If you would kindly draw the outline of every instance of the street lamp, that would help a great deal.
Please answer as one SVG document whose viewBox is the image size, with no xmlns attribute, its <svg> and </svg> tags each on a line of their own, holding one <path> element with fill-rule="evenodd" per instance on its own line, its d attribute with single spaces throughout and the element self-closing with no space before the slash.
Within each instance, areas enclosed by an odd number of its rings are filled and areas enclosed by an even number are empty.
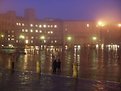
<svg viewBox="0 0 121 91">
<path fill-rule="evenodd" d="M 19 35 L 20 42 L 19 42 L 21 46 L 19 47 L 23 47 L 24 43 L 25 36 L 21 34 L 22 35 Z"/>
<path fill-rule="evenodd" d="M 71 41 L 72 39 L 71 35 L 70 37 L 69 35 L 67 38 L 67 41 Z"/>
<path fill-rule="evenodd" d="M 43 35 L 41 36 L 40 37 L 41 40 L 45 40 L 45 36 Z"/>
<path fill-rule="evenodd" d="M 4 37 L 6 37 L 2 34 L 0 34 L 0 43 L 2 47 L 2 43 L 4 42 Z"/>
<path fill-rule="evenodd" d="M 20 35 L 19 38 L 21 39 L 25 39 L 25 36 L 24 35 Z"/>
<path fill-rule="evenodd" d="M 98 40 L 97 39 L 97 37 L 93 36 L 92 39 L 94 41 Z"/>
<path fill-rule="evenodd" d="M 104 42 L 104 38 L 102 29 L 106 24 L 106 23 L 102 21 L 98 21 L 98 25 L 100 29 L 99 30 L 99 34 L 101 43 Z"/>
<path fill-rule="evenodd" d="M 121 24 L 118 24 L 118 27 L 121 27 Z"/>
<path fill-rule="evenodd" d="M 41 43 L 46 43 L 46 36 L 45 35 L 41 35 L 40 38 L 40 40 L 43 42 Z"/>
<path fill-rule="evenodd" d="M 67 35 L 66 37 L 66 41 L 67 45 L 71 48 L 73 47 L 73 43 L 72 45 L 73 41 L 73 37 L 71 35 Z"/>
<path fill-rule="evenodd" d="M 0 37 L 3 38 L 4 38 L 4 35 L 2 34 L 0 34 Z"/>
<path fill-rule="evenodd" d="M 98 26 L 103 27 L 104 27 L 106 23 L 102 21 L 98 21 Z"/>
<path fill-rule="evenodd" d="M 118 26 L 121 29 L 121 23 L 120 24 L 118 24 Z M 120 35 L 121 38 L 121 35 Z M 121 31 L 120 32 L 121 32 Z M 121 33 L 120 33 L 121 34 Z"/>
</svg>

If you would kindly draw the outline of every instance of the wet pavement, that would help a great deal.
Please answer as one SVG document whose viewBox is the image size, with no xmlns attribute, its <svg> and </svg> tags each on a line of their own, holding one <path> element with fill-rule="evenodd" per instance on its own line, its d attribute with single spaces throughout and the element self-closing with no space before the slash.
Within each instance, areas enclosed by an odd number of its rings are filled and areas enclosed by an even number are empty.
<svg viewBox="0 0 121 91">
<path fill-rule="evenodd" d="M 117 82 L 102 81 L 96 80 L 82 79 L 78 78 L 78 79 L 70 77 L 58 75 L 53 74 L 49 75 L 47 74 L 43 74 L 37 73 L 39 74 L 32 72 L 18 72 L 16 71 L 12 73 L 13 72 L 7 71 L 1 71 L 0 74 L 0 91 L 121 91 L 121 84 Z"/>
<path fill-rule="evenodd" d="M 45 50 L 36 51 L 28 53 L 25 55 L 22 54 L 16 57 L 16 55 L 4 54 L 0 54 L 0 91 L 58 91 L 108 91 L 121 91 L 121 61 L 120 56 L 121 58 L 121 52 L 119 53 L 115 50 L 108 50 L 110 51 L 97 49 L 92 49 L 88 48 L 90 49 L 78 49 L 62 51 L 57 52 L 61 60 L 61 73 L 59 74 L 52 74 L 52 65 L 53 51 Z M 73 63 L 76 61 L 78 64 L 77 68 L 76 66 L 78 77 L 76 79 L 72 77 L 74 73 L 73 67 Z M 12 68 L 14 68 L 14 71 L 12 71 Z M 14 66 L 13 64 L 14 61 Z"/>
</svg>

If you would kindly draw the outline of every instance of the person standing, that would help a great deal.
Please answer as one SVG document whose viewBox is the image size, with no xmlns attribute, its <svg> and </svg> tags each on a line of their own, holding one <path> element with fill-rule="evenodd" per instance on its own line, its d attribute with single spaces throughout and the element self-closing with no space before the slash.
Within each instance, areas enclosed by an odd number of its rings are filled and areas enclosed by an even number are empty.
<svg viewBox="0 0 121 91">
<path fill-rule="evenodd" d="M 52 68 L 54 75 L 56 73 L 57 67 L 57 61 L 58 60 L 54 59 L 52 64 Z"/>
<path fill-rule="evenodd" d="M 60 72 L 61 72 L 61 62 L 59 58 L 57 60 L 57 71 Z"/>
</svg>

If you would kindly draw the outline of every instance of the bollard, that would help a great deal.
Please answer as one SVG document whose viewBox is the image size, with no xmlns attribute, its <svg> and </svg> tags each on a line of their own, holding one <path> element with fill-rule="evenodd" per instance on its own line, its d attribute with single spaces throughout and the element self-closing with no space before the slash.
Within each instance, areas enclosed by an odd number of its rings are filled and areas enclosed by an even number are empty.
<svg viewBox="0 0 121 91">
<path fill-rule="evenodd" d="M 36 72 L 39 73 L 41 72 L 40 66 L 40 62 L 38 60 L 36 63 Z"/>
<path fill-rule="evenodd" d="M 75 63 L 73 63 L 73 78 L 77 78 L 78 77 L 78 73 L 77 64 Z"/>
</svg>

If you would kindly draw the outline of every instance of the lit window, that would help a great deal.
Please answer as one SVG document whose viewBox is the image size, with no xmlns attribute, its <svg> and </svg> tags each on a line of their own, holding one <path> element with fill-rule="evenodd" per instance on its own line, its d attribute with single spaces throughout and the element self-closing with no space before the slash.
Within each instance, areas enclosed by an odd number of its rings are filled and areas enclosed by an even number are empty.
<svg viewBox="0 0 121 91">
<path fill-rule="evenodd" d="M 26 29 L 25 32 L 28 32 L 28 29 Z"/>
<path fill-rule="evenodd" d="M 24 26 L 24 23 L 22 23 L 22 26 Z"/>
<path fill-rule="evenodd" d="M 33 32 L 32 28 L 30 31 L 31 32 Z"/>
<path fill-rule="evenodd" d="M 40 29 L 42 26 L 43 25 L 39 25 Z"/>
<path fill-rule="evenodd" d="M 39 32 L 42 33 L 41 29 Z"/>
<path fill-rule="evenodd" d="M 11 38 L 8 38 L 8 42 L 10 39 Z"/>
<path fill-rule="evenodd" d="M 31 43 L 33 43 L 33 40 L 31 40 Z"/>
<path fill-rule="evenodd" d="M 56 39 L 55 42 L 56 43 L 57 43 Z"/>
<path fill-rule="evenodd" d="M 38 32 L 38 30 L 35 31 Z"/>
<path fill-rule="evenodd" d="M 30 24 L 31 27 L 33 27 L 33 24 Z"/>
<path fill-rule="evenodd" d="M 14 33 L 14 31 L 11 32 Z"/>
<path fill-rule="evenodd" d="M 50 42 L 53 43 L 53 41 Z"/>
<path fill-rule="evenodd" d="M 50 31 L 48 31 L 48 34 L 50 34 Z"/>
<path fill-rule="evenodd" d="M 44 43 L 46 43 L 46 40 L 44 40 Z"/>
<path fill-rule="evenodd" d="M 51 25 L 51 28 L 53 28 L 53 25 Z"/>
<path fill-rule="evenodd" d="M 22 29 L 22 32 L 24 32 L 24 29 Z"/>
<path fill-rule="evenodd" d="M 16 40 L 16 43 L 18 43 L 18 40 Z"/>
<path fill-rule="evenodd" d="M 51 34 L 53 34 L 53 31 L 51 31 Z"/>
<path fill-rule="evenodd" d="M 29 42 L 29 40 L 25 40 L 25 43 L 28 44 Z"/>
<path fill-rule="evenodd" d="M 14 38 L 10 39 L 13 40 L 14 40 Z"/>
<path fill-rule="evenodd" d="M 14 37 L 14 35 L 11 36 Z"/>
<path fill-rule="evenodd" d="M 31 38 L 32 39 L 34 39 L 33 35 Z"/>
<path fill-rule="evenodd" d="M 38 27 L 38 25 L 34 25 L 37 27 Z"/>
<path fill-rule="evenodd" d="M 87 24 L 87 27 L 89 27 L 89 24 Z"/>
<path fill-rule="evenodd" d="M 54 28 L 57 28 L 57 25 L 54 25 Z"/>
<path fill-rule="evenodd" d="M 50 25 L 48 25 L 48 28 L 50 28 Z"/>
<path fill-rule="evenodd" d="M 10 37 L 10 35 L 7 36 Z"/>
<path fill-rule="evenodd" d="M 43 25 L 44 28 L 46 28 L 46 25 Z"/>
<path fill-rule="evenodd" d="M 16 23 L 16 25 L 19 25 L 19 23 Z"/>
</svg>

